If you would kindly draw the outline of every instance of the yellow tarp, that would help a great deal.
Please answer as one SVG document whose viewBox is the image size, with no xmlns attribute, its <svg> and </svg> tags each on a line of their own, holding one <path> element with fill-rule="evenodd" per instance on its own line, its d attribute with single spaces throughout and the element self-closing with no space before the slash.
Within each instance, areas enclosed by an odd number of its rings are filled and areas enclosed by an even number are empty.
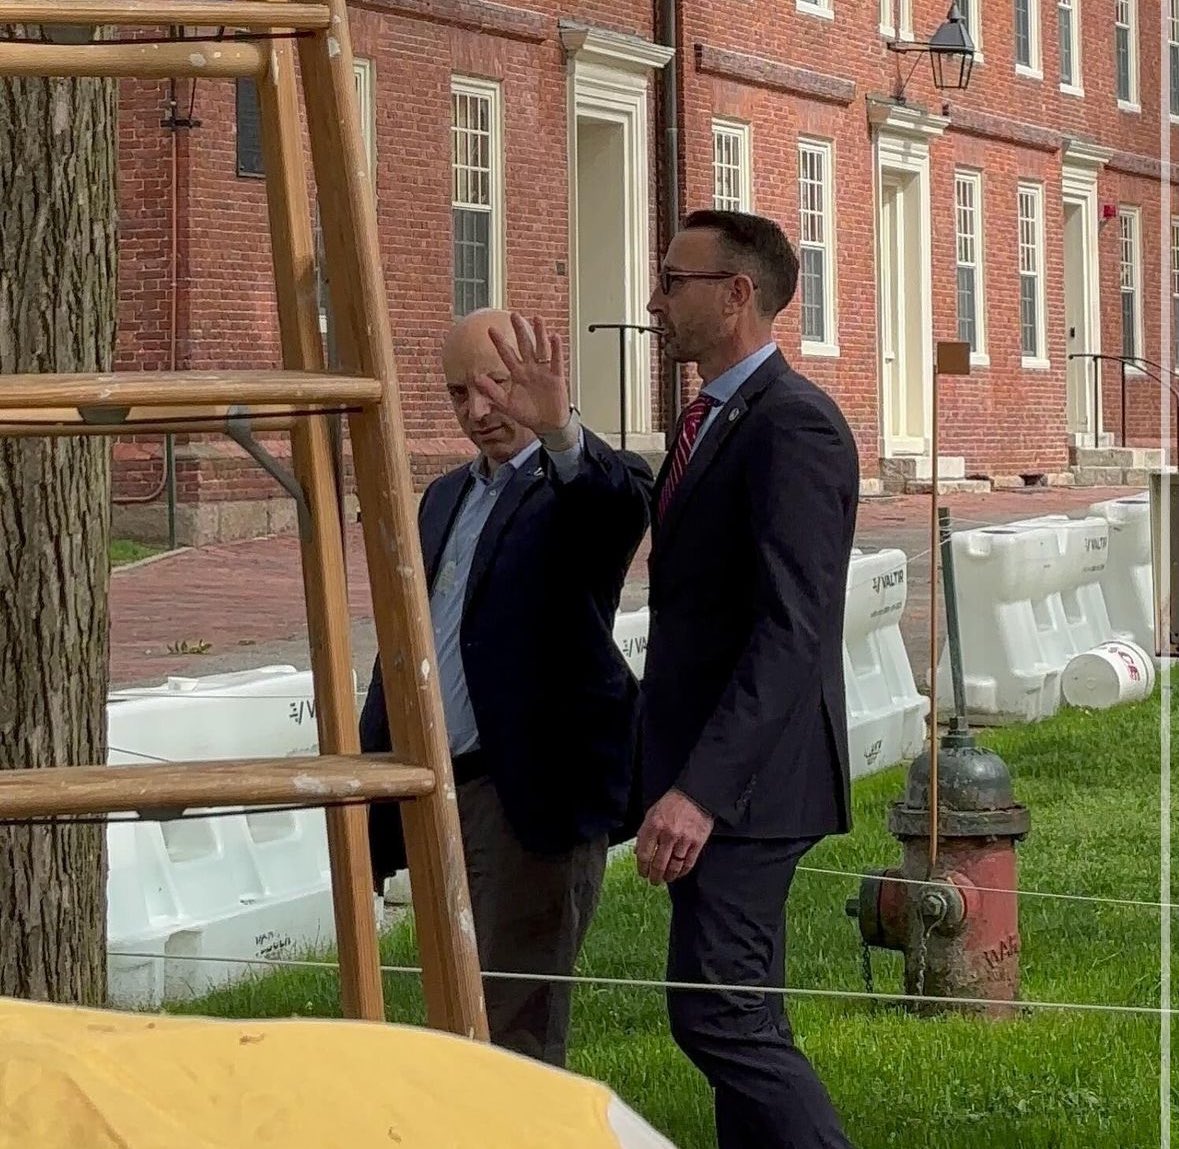
<svg viewBox="0 0 1179 1149">
<path fill-rule="evenodd" d="M 614 1095 L 603 1085 L 476 1043 L 421 1028 L 318 1020 L 225 1021 L 92 1010 L 0 999 L 0 1147 L 7 1149 L 236 1149 L 281 1145 L 282 1149 L 386 1149 L 619 1149 L 607 1115 Z"/>
</svg>

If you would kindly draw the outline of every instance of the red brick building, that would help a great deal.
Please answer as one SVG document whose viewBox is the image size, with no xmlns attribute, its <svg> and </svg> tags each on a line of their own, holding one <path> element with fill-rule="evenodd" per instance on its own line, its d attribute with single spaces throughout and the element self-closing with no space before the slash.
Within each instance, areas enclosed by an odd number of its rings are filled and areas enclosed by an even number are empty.
<svg viewBox="0 0 1179 1149">
<path fill-rule="evenodd" d="M 978 49 L 967 91 L 935 91 L 927 57 L 888 51 L 889 42 L 925 42 L 946 17 L 945 0 L 788 0 L 771 8 L 741 0 L 596 0 L 568 12 L 539 0 L 522 7 L 472 0 L 363 0 L 351 5 L 362 126 L 369 148 L 415 473 L 423 481 L 470 452 L 455 428 L 438 374 L 437 347 L 454 314 L 488 303 L 546 315 L 568 335 L 576 400 L 590 425 L 616 440 L 620 427 L 619 333 L 589 324 L 645 323 L 651 272 L 676 217 L 714 202 L 774 216 L 801 247 L 802 286 L 778 333 L 788 358 L 839 398 L 857 434 L 867 491 L 890 487 L 928 472 L 934 340 L 968 338 L 974 347 L 971 375 L 940 382 L 941 474 L 998 483 L 1114 477 L 1085 468 L 1122 459 L 1076 456 L 1075 447 L 1122 440 L 1121 364 L 1068 357 L 1075 352 L 1127 355 L 1173 365 L 1179 345 L 1169 331 L 1179 295 L 1179 201 L 1171 202 L 1170 132 L 1179 119 L 1179 0 L 1169 21 L 1143 0 L 1110 0 L 1109 10 L 1081 0 L 959 0 Z M 248 81 L 124 85 L 121 134 L 123 222 L 120 367 L 269 366 L 278 358 L 255 98 Z M 227 440 L 176 438 L 172 484 L 159 440 L 117 445 L 116 529 L 161 536 L 171 487 L 181 544 L 287 528 L 294 511 L 273 480 Z M 644 332 L 626 334 L 626 445 L 658 453 L 676 409 L 672 379 Z M 1126 384 L 1128 442 L 1157 442 L 1161 391 L 1151 375 L 1129 371 Z"/>
</svg>

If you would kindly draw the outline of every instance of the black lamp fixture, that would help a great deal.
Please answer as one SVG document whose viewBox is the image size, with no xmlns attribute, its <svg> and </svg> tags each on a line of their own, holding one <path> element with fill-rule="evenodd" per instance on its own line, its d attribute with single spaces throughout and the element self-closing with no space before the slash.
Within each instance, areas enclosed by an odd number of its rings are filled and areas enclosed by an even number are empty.
<svg viewBox="0 0 1179 1149">
<path fill-rule="evenodd" d="M 972 70 L 975 48 L 957 0 L 952 0 L 946 20 L 937 29 L 930 40 L 924 43 L 893 41 L 887 44 L 888 49 L 898 53 L 913 52 L 929 55 L 934 85 L 938 90 L 965 90 L 968 86 Z M 899 84 L 895 96 L 901 102 L 904 98 L 904 88 L 916 67 L 916 63 L 903 84 Z"/>
</svg>

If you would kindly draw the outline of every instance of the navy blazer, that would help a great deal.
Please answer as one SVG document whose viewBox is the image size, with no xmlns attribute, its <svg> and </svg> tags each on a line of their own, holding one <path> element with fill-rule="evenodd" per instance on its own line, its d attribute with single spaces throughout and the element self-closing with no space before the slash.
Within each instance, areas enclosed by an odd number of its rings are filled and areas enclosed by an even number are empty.
<svg viewBox="0 0 1179 1149">
<path fill-rule="evenodd" d="M 842 640 L 846 585 L 859 496 L 859 461 L 854 439 L 837 405 L 826 393 L 793 370 L 777 350 L 741 385 L 707 431 L 669 503 L 665 520 L 654 523 L 649 571 L 650 626 L 642 688 L 642 791 L 647 807 L 675 785 L 716 817 L 718 834 L 742 837 L 811 837 L 850 829 L 850 789 Z M 653 495 L 657 500 L 668 470 L 666 462 Z"/>
<path fill-rule="evenodd" d="M 561 482 L 543 446 L 506 484 L 479 537 L 466 590 L 460 638 L 465 676 L 486 763 L 510 822 L 524 847 L 539 852 L 562 852 L 589 838 L 618 831 L 626 815 L 634 777 L 634 745 L 637 732 L 637 682 L 613 639 L 613 627 L 627 570 L 647 528 L 653 475 L 641 456 L 615 450 L 587 429 L 578 474 Z M 448 534 L 473 477 L 466 463 L 433 482 L 422 496 L 418 518 L 427 585 L 432 588 Z M 374 804 L 370 809 L 370 837 L 376 878 L 388 875 L 406 865 L 397 804 Z M 363 752 L 392 751 L 378 657 L 359 722 Z"/>
</svg>

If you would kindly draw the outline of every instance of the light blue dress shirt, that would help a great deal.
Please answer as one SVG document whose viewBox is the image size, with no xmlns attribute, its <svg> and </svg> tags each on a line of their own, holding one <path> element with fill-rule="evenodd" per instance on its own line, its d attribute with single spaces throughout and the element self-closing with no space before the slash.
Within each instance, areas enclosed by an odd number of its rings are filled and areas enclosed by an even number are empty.
<svg viewBox="0 0 1179 1149">
<path fill-rule="evenodd" d="M 709 411 L 694 442 L 692 450 L 693 455 L 719 413 L 724 404 L 731 400 L 738 389 L 776 350 L 776 344 L 771 341 L 723 372 L 701 389 L 701 393 L 706 394 L 718 401 Z"/>
<path fill-rule="evenodd" d="M 485 458 L 481 455 L 469 465 L 473 480 L 456 515 L 442 552 L 430 599 L 430 607 L 447 732 L 452 756 L 471 751 L 479 747 L 479 735 L 466 681 L 460 646 L 460 632 L 467 584 L 477 544 L 497 499 L 516 473 L 539 451 L 541 444 L 535 439 L 511 459 L 498 467 L 493 475 L 489 474 Z M 567 482 L 577 474 L 584 443 L 584 434 L 579 430 L 577 443 L 569 450 L 549 452 L 559 478 Z"/>
</svg>

